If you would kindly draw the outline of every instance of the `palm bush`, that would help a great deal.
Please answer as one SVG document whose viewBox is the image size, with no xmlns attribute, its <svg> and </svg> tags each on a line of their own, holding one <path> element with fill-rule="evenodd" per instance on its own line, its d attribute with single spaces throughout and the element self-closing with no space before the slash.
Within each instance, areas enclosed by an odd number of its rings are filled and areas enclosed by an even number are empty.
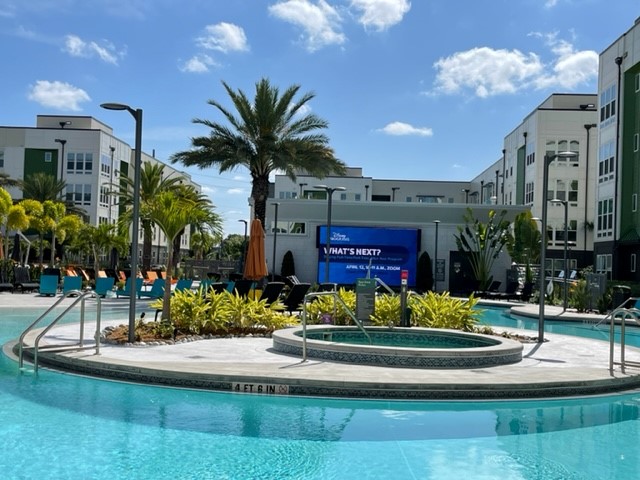
<svg viewBox="0 0 640 480">
<path fill-rule="evenodd" d="M 411 310 L 411 321 L 413 325 L 421 327 L 457 329 L 468 332 L 473 331 L 481 311 L 473 308 L 477 303 L 478 299 L 472 295 L 467 299 L 460 299 L 450 297 L 448 292 L 437 294 L 432 292 L 428 292 L 424 295 L 414 295 L 409 298 L 409 306 Z"/>
<path fill-rule="evenodd" d="M 351 316 L 344 308 L 341 302 L 335 300 L 334 295 L 324 295 L 317 298 L 307 306 L 307 323 L 312 324 L 319 324 L 328 321 L 336 325 L 347 325 L 352 323 Z M 355 312 L 356 302 L 356 292 L 341 288 L 337 291 L 339 297 L 351 312 Z"/>
</svg>

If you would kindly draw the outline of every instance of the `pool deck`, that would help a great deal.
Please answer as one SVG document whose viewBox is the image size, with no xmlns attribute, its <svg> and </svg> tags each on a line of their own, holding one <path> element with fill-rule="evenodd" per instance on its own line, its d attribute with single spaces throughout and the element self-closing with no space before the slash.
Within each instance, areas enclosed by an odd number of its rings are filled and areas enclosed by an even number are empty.
<svg viewBox="0 0 640 480">
<path fill-rule="evenodd" d="M 208 339 L 168 345 L 123 346 L 102 344 L 99 355 L 94 354 L 96 349 L 43 351 L 39 354 L 42 365 L 96 376 L 154 384 L 249 393 L 278 393 L 296 395 L 407 399 L 518 399 L 599 394 L 640 388 L 640 368 L 628 365 L 623 372 L 619 365 L 609 370 L 609 343 L 605 337 L 609 327 L 602 325 L 603 341 L 580 338 L 545 332 L 545 343 L 524 343 L 523 361 L 516 364 L 470 369 L 424 369 L 357 365 L 313 359 L 303 362 L 300 358 L 274 352 L 271 338 L 252 337 Z M 53 299 L 32 294 L 18 294 L 0 293 L 0 307 L 43 307 L 43 311 L 53 303 Z M 63 345 L 77 342 L 79 332 L 78 323 L 55 326 L 43 339 L 46 345 Z M 596 324 L 604 316 L 579 314 L 548 306 L 545 310 L 548 320 L 557 316 L 582 323 L 586 317 L 589 323 Z M 538 318 L 538 305 L 496 302 L 511 307 L 514 314 Z M 640 362 L 640 348 L 626 347 L 626 361 Z M 88 321 L 85 330 L 85 345 L 93 345 L 94 321 Z M 104 305 L 128 305 L 128 299 L 106 299 Z M 536 332 L 522 330 L 495 328 L 500 330 L 534 336 Z M 126 323 L 126 309 L 120 321 L 103 322 L 103 326 Z M 34 345 L 35 334 L 26 337 L 26 345 Z M 7 344 L 3 351 L 11 356 L 12 344 Z M 620 348 L 616 345 L 615 360 L 620 361 Z M 149 303 L 141 299 L 137 305 Z M 148 309 L 147 319 L 154 311 Z"/>
</svg>

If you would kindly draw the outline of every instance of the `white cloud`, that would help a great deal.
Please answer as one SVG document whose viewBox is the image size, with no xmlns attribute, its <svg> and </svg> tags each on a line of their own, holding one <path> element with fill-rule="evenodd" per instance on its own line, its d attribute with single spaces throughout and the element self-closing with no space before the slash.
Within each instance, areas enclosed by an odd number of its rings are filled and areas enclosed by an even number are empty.
<svg viewBox="0 0 640 480">
<path fill-rule="evenodd" d="M 209 71 L 209 67 L 213 67 L 218 66 L 218 63 L 214 61 L 211 57 L 205 54 L 195 55 L 191 58 L 185 62 L 179 67 L 182 72 L 195 73 L 205 73 Z"/>
<path fill-rule="evenodd" d="M 242 28 L 233 24 L 223 22 L 213 25 L 207 25 L 205 28 L 205 35 L 197 38 L 196 41 L 197 45 L 208 50 L 215 50 L 227 53 L 234 51 L 248 51 L 249 49 L 246 36 Z"/>
<path fill-rule="evenodd" d="M 544 6 L 549 9 L 555 7 L 558 3 L 559 0 L 546 0 Z"/>
<path fill-rule="evenodd" d="M 269 12 L 276 17 L 299 27 L 303 30 L 301 38 L 308 51 L 312 52 L 329 45 L 342 45 L 347 39 L 340 29 L 342 19 L 337 11 L 324 0 L 318 0 L 316 4 L 309 0 L 283 0 L 269 7 Z"/>
<path fill-rule="evenodd" d="M 88 94 L 83 90 L 67 83 L 57 81 L 51 82 L 44 80 L 38 80 L 34 86 L 31 86 L 28 95 L 28 99 L 36 102 L 43 106 L 62 110 L 81 111 L 80 103 L 92 100 Z"/>
<path fill-rule="evenodd" d="M 542 34 L 536 33 L 532 35 L 544 38 L 554 57 L 549 63 L 544 63 L 538 54 L 533 53 L 525 54 L 517 50 L 497 50 L 487 47 L 481 47 L 456 53 L 448 57 L 439 59 L 433 66 L 437 71 L 433 93 L 454 94 L 469 90 L 473 91 L 475 95 L 482 98 L 502 94 L 513 94 L 527 88 L 542 89 L 553 88 L 572 89 L 589 82 L 598 77 L 598 54 L 593 51 L 576 51 L 571 43 L 557 38 L 556 34 Z"/>
<path fill-rule="evenodd" d="M 432 136 L 433 132 L 431 128 L 425 127 L 415 127 L 409 124 L 402 122 L 397 121 L 387 124 L 384 128 L 377 130 L 389 135 L 400 136 L 414 135 L 417 136 Z"/>
<path fill-rule="evenodd" d="M 358 21 L 366 28 L 372 28 L 378 31 L 383 31 L 402 21 L 403 17 L 411 9 L 411 3 L 407 0 L 351 0 L 351 7 L 359 12 L 359 16 Z"/>
<path fill-rule="evenodd" d="M 232 188 L 227 190 L 227 194 L 236 195 L 241 194 L 245 194 L 245 190 L 241 188 Z"/>
<path fill-rule="evenodd" d="M 103 61 L 114 65 L 118 65 L 118 57 L 123 56 L 122 52 L 117 52 L 114 46 L 110 42 L 103 41 L 103 46 L 93 41 L 88 42 L 75 35 L 67 35 L 65 38 L 65 44 L 63 50 L 64 51 L 74 57 L 89 58 L 96 56 Z"/>
</svg>

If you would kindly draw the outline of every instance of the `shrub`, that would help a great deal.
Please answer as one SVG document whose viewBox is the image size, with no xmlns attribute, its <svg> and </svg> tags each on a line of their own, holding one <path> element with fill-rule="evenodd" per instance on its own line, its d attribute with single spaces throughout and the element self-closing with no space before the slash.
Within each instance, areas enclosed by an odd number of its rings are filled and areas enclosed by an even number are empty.
<svg viewBox="0 0 640 480">
<path fill-rule="evenodd" d="M 586 312 L 589 306 L 590 298 L 590 294 L 586 280 L 581 279 L 569 286 L 569 304 L 575 308 L 579 312 Z"/>
<path fill-rule="evenodd" d="M 330 318 L 332 323 L 336 325 L 344 325 L 351 324 L 352 320 L 350 316 L 339 301 L 335 301 L 333 295 L 324 295 L 317 298 L 307 306 L 307 323 L 312 324 L 324 323 L 326 318 Z M 356 292 L 340 288 L 338 291 L 338 295 L 350 311 L 355 312 L 356 302 Z"/>
<path fill-rule="evenodd" d="M 287 277 L 295 275 L 295 267 L 294 258 L 292 253 L 289 249 L 283 257 L 281 268 L 281 276 L 287 278 Z"/>
<path fill-rule="evenodd" d="M 473 330 L 481 311 L 473 309 L 478 300 L 472 295 L 466 300 L 459 299 L 450 297 L 448 292 L 437 294 L 432 292 L 428 292 L 424 295 L 414 295 L 409 297 L 409 306 L 411 309 L 411 318 L 412 324 L 420 327 L 456 329 L 469 332 Z"/>
<path fill-rule="evenodd" d="M 375 309 L 374 313 L 371 317 L 371 321 L 374 325 L 381 326 L 396 326 L 400 325 L 401 315 L 401 304 L 399 295 L 391 294 L 381 294 L 375 298 Z"/>
</svg>

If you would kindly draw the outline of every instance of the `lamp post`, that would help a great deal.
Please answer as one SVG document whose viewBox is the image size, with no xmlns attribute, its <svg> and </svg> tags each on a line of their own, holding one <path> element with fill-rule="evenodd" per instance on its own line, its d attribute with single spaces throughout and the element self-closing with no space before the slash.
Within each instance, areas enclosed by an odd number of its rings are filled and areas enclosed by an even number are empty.
<svg viewBox="0 0 640 480">
<path fill-rule="evenodd" d="M 60 177 L 59 177 L 62 182 L 63 179 L 63 172 L 65 159 L 64 158 L 65 150 L 65 146 L 67 142 L 67 140 L 66 139 L 62 139 L 56 138 L 53 142 L 60 143 L 61 147 L 61 151 L 60 172 Z"/>
<path fill-rule="evenodd" d="M 499 195 L 498 197 L 499 190 L 499 186 L 498 188 L 499 182 L 498 184 L 499 177 L 503 176 L 501 175 L 499 170 L 496 170 L 495 173 L 495 188 L 494 195 L 496 198 L 496 205 L 498 202 Z"/>
<path fill-rule="evenodd" d="M 60 121 L 59 124 L 61 129 L 64 129 L 67 125 L 71 125 L 73 123 L 70 121 Z"/>
<path fill-rule="evenodd" d="M 243 219 L 239 219 L 238 222 L 240 222 L 244 223 L 244 235 L 242 253 L 241 258 L 242 268 L 243 273 L 245 269 L 246 250 L 247 244 L 247 235 L 248 221 Z"/>
<path fill-rule="evenodd" d="M 368 201 L 369 198 L 368 193 L 369 189 L 369 185 L 365 185 L 365 201 Z"/>
<path fill-rule="evenodd" d="M 299 197 L 299 198 L 303 198 L 303 187 L 309 185 L 306 183 L 299 183 L 300 190 Z"/>
<path fill-rule="evenodd" d="M 434 220 L 435 228 L 435 238 L 434 261 L 434 292 L 437 292 L 437 277 L 438 243 L 438 229 L 440 221 L 441 220 Z"/>
<path fill-rule="evenodd" d="M 585 171 L 585 179 L 584 196 L 585 200 L 584 205 L 585 205 L 584 212 L 584 225 L 583 258 L 586 258 L 587 244 L 587 231 L 589 204 L 588 196 L 589 176 L 589 167 L 590 133 L 591 128 L 598 127 L 595 123 L 591 124 L 585 124 L 584 127 L 586 130 L 586 148 Z M 590 106 L 593 107 L 593 104 L 587 104 L 586 108 Z M 580 107 L 582 108 L 582 104 Z"/>
<path fill-rule="evenodd" d="M 550 203 L 558 204 L 562 204 L 564 208 L 564 243 L 563 266 L 564 271 L 563 284 L 563 314 L 567 308 L 567 278 L 569 274 L 568 269 L 567 257 L 568 239 L 568 203 L 566 200 L 556 199 L 552 199 Z"/>
<path fill-rule="evenodd" d="M 99 106 L 108 110 L 125 110 L 129 112 L 135 120 L 136 128 L 135 135 L 134 177 L 132 216 L 131 268 L 131 282 L 132 290 L 130 294 L 129 312 L 128 341 L 131 343 L 135 342 L 136 300 L 136 295 L 133 286 L 137 276 L 138 260 L 138 250 L 140 195 L 141 167 L 142 129 L 143 109 L 134 109 L 125 104 L 115 103 L 104 103 Z"/>
<path fill-rule="evenodd" d="M 469 202 L 469 197 L 470 189 L 465 189 L 467 188 L 463 189 L 462 190 L 462 191 L 465 195 L 465 204 L 468 204 Z"/>
<path fill-rule="evenodd" d="M 548 180 L 549 166 L 552 161 L 558 158 L 572 158 L 576 156 L 576 152 L 560 152 L 556 154 L 550 155 L 545 154 L 543 164 L 542 193 L 541 231 L 540 273 L 539 274 L 539 310 L 538 333 L 538 343 L 544 342 L 544 315 L 545 293 L 545 276 L 546 248 L 548 239 L 547 234 L 547 226 Z"/>
<path fill-rule="evenodd" d="M 271 204 L 275 207 L 274 219 L 273 242 L 272 268 L 272 280 L 276 279 L 275 278 L 276 251 L 277 240 L 278 224 L 278 208 L 281 203 L 275 202 Z"/>
<path fill-rule="evenodd" d="M 325 190 L 327 194 L 328 206 L 327 213 L 327 217 L 325 255 L 325 269 L 324 282 L 329 284 L 330 280 L 329 270 L 330 266 L 330 238 L 332 207 L 332 196 L 335 191 L 344 191 L 347 189 L 344 187 L 331 187 L 324 185 L 317 185 L 313 188 L 321 189 Z"/>
<path fill-rule="evenodd" d="M 396 191 L 400 188 L 398 187 L 392 187 L 392 200 L 390 201 L 394 202 L 395 200 L 395 195 Z"/>
<path fill-rule="evenodd" d="M 113 181 L 114 161 L 114 157 L 115 147 L 110 146 L 111 157 L 110 176 L 110 183 L 109 188 L 112 189 L 113 187 Z M 110 225 L 112 222 L 112 203 L 111 194 L 109 194 L 108 201 L 108 221 Z"/>
</svg>

